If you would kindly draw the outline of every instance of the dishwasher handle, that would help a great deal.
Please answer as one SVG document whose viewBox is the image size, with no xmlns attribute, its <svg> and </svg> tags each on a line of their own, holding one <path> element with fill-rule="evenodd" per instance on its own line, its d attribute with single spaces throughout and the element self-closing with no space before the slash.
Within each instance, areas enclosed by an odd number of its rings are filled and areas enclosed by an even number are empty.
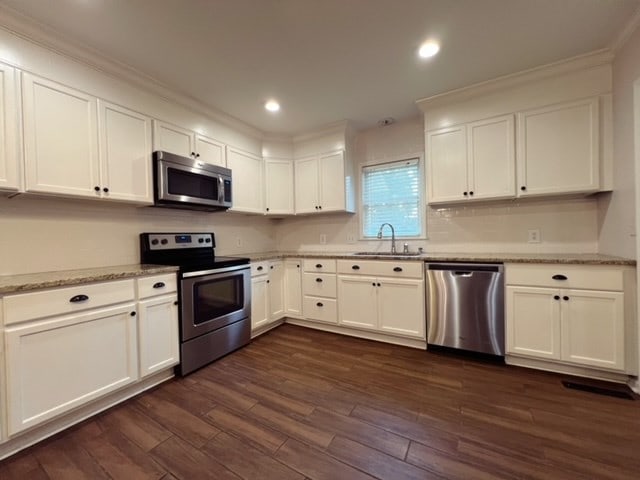
<svg viewBox="0 0 640 480">
<path fill-rule="evenodd" d="M 444 263 L 427 263 L 426 266 L 427 270 L 444 271 L 452 271 L 455 276 L 471 276 L 475 272 L 503 272 L 503 264 L 466 264 Z"/>
</svg>

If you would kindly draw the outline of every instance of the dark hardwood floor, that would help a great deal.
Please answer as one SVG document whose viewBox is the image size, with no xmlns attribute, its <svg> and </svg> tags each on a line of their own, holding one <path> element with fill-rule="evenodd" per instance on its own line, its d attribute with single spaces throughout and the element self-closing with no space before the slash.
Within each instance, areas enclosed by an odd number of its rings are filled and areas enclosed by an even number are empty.
<svg viewBox="0 0 640 480">
<path fill-rule="evenodd" d="M 566 389 L 560 383 L 565 376 L 494 364 L 443 353 L 426 352 L 285 325 L 255 340 L 252 344 L 185 378 L 170 381 L 0 463 L 0 479 L 259 479 L 263 480 L 454 479 L 640 479 L 640 402 Z"/>
</svg>

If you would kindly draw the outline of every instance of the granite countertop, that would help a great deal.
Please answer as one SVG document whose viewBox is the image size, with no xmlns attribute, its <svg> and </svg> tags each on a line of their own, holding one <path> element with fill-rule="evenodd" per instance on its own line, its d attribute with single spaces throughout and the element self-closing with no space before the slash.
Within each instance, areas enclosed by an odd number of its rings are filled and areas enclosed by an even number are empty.
<svg viewBox="0 0 640 480">
<path fill-rule="evenodd" d="M 380 255 L 375 252 L 365 255 L 356 255 L 352 252 L 275 252 L 250 253 L 242 255 L 254 261 L 259 261 L 280 258 L 321 258 L 377 260 L 397 260 L 427 262 L 433 261 L 442 262 L 478 262 L 501 263 L 537 263 L 560 264 L 610 265 L 635 266 L 636 260 L 613 256 L 597 254 L 567 254 L 523 253 L 425 253 L 418 255 Z"/>
<path fill-rule="evenodd" d="M 128 265 L 48 272 L 0 276 L 0 294 L 16 293 L 39 289 L 68 286 L 83 284 L 91 282 L 105 281 L 138 277 L 142 276 L 176 272 L 179 267 L 171 266 L 149 265 L 132 264 Z"/>
</svg>

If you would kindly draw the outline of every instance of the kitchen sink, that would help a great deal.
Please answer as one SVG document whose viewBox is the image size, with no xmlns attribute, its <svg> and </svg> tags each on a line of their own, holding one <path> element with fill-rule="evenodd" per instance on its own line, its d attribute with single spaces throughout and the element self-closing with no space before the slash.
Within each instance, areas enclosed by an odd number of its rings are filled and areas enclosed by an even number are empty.
<svg viewBox="0 0 640 480">
<path fill-rule="evenodd" d="M 385 251 L 383 252 L 357 252 L 352 255 L 361 256 L 401 256 L 405 257 L 418 256 L 422 254 L 418 252 L 410 252 L 406 253 L 402 252 L 393 253 L 391 252 Z"/>
</svg>

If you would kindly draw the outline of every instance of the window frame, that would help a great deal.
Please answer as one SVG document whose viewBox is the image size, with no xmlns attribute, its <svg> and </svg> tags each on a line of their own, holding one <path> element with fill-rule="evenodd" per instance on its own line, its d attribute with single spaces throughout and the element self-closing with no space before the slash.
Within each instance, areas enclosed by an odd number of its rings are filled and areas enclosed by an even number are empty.
<svg viewBox="0 0 640 480">
<path fill-rule="evenodd" d="M 420 234 L 411 236 L 403 235 L 396 235 L 396 239 L 427 240 L 427 217 L 426 212 L 427 208 L 426 201 L 426 183 L 424 161 L 424 153 L 415 153 L 386 159 L 382 161 L 369 162 L 361 164 L 359 168 L 358 215 L 359 241 L 367 241 L 378 240 L 376 236 L 365 236 L 364 231 L 364 178 L 365 168 L 370 167 L 374 167 L 403 162 L 417 160 L 418 170 L 419 194 Z M 384 239 L 390 232 L 386 230 L 382 233 Z"/>
</svg>

